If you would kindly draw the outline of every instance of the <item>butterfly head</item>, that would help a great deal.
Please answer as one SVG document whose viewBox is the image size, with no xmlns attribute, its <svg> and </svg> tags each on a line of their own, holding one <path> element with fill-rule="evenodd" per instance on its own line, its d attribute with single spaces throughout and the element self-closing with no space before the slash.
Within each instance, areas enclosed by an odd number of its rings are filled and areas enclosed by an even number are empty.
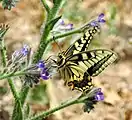
<svg viewBox="0 0 132 120">
<path fill-rule="evenodd" d="M 59 52 L 58 57 L 56 62 L 58 66 L 63 66 L 65 62 L 65 58 L 63 54 L 64 53 L 60 53 Z"/>
</svg>

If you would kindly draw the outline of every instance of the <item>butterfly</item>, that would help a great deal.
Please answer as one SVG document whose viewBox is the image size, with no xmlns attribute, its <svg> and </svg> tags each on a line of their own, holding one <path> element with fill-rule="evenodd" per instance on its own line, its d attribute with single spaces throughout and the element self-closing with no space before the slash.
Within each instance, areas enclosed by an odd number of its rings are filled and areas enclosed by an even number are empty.
<svg viewBox="0 0 132 120">
<path fill-rule="evenodd" d="M 91 77 L 97 76 L 100 73 L 110 64 L 114 62 L 118 57 L 118 55 L 112 51 L 111 50 L 101 49 L 92 50 L 88 50 L 91 39 L 92 41 L 96 35 L 101 31 L 100 27 L 97 23 L 95 26 L 91 25 L 86 31 L 81 38 L 77 40 L 71 45 L 69 47 L 67 50 L 59 53 L 56 61 L 54 62 L 57 64 L 58 70 L 61 76 L 64 80 L 66 85 L 68 85 L 72 90 L 77 89 L 81 91 L 83 91 L 92 87 L 93 86 L 92 83 Z"/>
</svg>

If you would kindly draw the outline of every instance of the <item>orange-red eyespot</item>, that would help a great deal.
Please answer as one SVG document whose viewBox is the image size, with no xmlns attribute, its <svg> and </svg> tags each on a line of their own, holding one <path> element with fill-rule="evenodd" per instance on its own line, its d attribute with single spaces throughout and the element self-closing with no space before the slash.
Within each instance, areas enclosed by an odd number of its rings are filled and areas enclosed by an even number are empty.
<svg viewBox="0 0 132 120">
<path fill-rule="evenodd" d="M 72 81 L 70 82 L 68 82 L 68 86 L 69 86 L 71 90 L 74 90 L 75 87 Z"/>
</svg>

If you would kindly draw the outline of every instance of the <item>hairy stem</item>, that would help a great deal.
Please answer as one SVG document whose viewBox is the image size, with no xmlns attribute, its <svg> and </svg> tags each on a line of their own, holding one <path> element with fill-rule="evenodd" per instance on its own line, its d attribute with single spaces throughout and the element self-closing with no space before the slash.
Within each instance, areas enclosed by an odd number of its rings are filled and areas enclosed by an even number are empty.
<svg viewBox="0 0 132 120">
<path fill-rule="evenodd" d="M 37 120 L 41 118 L 44 118 L 59 110 L 74 104 L 77 104 L 78 102 L 78 98 L 74 99 L 73 99 L 66 102 L 62 103 L 58 106 L 49 110 L 45 111 L 34 116 L 30 118 L 26 119 L 27 120 Z"/>
<path fill-rule="evenodd" d="M 6 65 L 7 56 L 6 53 L 6 48 L 4 44 L 4 39 L 1 39 L 0 42 L 1 50 L 0 48 L 2 59 L 2 63 L 4 68 Z"/>
<path fill-rule="evenodd" d="M 45 26 L 42 34 L 41 40 L 36 53 L 33 60 L 34 63 L 38 62 L 38 60 L 40 60 L 43 55 L 43 54 L 46 49 L 46 48 L 50 41 L 47 41 L 49 35 L 51 30 L 52 30 L 53 26 L 48 26 L 50 25 L 46 24 L 50 22 L 50 20 L 54 19 L 62 6 L 62 2 L 63 4 L 65 0 L 58 0 L 57 4 L 55 4 L 48 14 L 47 16 L 48 16 L 46 20 Z M 29 88 L 28 86 L 23 86 L 21 90 L 23 92 L 20 92 L 20 96 L 22 104 L 22 107 L 25 102 L 26 98 L 28 94 Z"/>
<path fill-rule="evenodd" d="M 56 0 L 56 2 L 54 4 L 53 8 L 51 10 L 49 16 L 48 14 L 48 19 L 47 20 L 49 21 L 55 18 L 56 16 L 56 14 L 57 16 L 60 10 L 63 6 L 67 0 Z"/>
<path fill-rule="evenodd" d="M 29 86 L 25 86 L 23 85 L 21 89 L 20 96 L 22 106 L 22 108 L 24 104 L 28 94 L 29 90 Z"/>
<path fill-rule="evenodd" d="M 21 71 L 16 72 L 14 74 L 14 72 L 7 74 L 1 74 L 0 76 L 0 80 L 12 77 L 17 76 L 25 75 L 25 72 Z"/>
<path fill-rule="evenodd" d="M 10 85 L 11 87 L 10 88 L 12 92 L 15 99 L 18 100 L 19 100 L 19 96 L 16 89 L 14 84 L 12 80 L 13 79 L 8 78 L 9 87 Z"/>
<path fill-rule="evenodd" d="M 8 78 L 8 82 L 11 89 L 13 95 L 15 99 L 15 102 L 17 102 L 17 109 L 14 105 L 14 109 L 12 115 L 12 120 L 18 120 L 19 117 L 19 120 L 23 120 L 23 115 L 22 108 L 19 96 L 16 89 L 14 84 L 12 80 L 13 79 Z M 17 114 L 18 113 L 20 114 Z"/>
<path fill-rule="evenodd" d="M 42 3 L 48 14 L 50 11 L 50 9 L 45 0 L 41 0 Z"/>
<path fill-rule="evenodd" d="M 21 104 L 20 100 L 15 100 L 15 105 L 13 110 L 12 119 L 13 120 L 23 120 L 23 118 L 24 118 Z"/>
<path fill-rule="evenodd" d="M 91 98 L 93 98 L 96 94 L 98 90 L 98 88 L 94 87 L 96 88 L 93 88 L 85 93 L 85 92 L 78 96 L 73 99 L 70 99 L 63 102 L 59 105 L 56 107 L 43 112 L 36 115 L 25 120 L 36 120 L 48 117 L 50 115 L 55 112 L 64 108 L 75 104 L 84 103 L 87 101 L 88 103 L 89 99 L 91 101 L 90 97 Z"/>
<path fill-rule="evenodd" d="M 83 31 L 80 29 L 74 29 L 76 30 L 69 31 L 65 33 L 56 35 L 55 34 L 54 39 L 56 39 L 62 38 L 73 34 L 80 33 Z M 46 41 L 52 41 L 53 39 L 54 38 L 51 38 Z"/>
<path fill-rule="evenodd" d="M 12 79 L 8 77 L 10 77 L 14 74 L 12 73 L 11 73 L 7 75 L 0 76 L 0 79 L 8 78 L 8 83 L 10 87 L 12 93 L 15 100 L 16 102 L 17 100 L 17 105 L 19 105 L 19 108 L 18 106 L 16 110 L 14 106 L 14 108 L 12 116 L 12 120 L 16 120 L 18 119 L 15 119 L 17 114 L 16 114 L 19 110 L 19 117 L 16 117 L 20 119 L 19 120 L 22 120 L 23 119 L 22 108 L 21 110 L 21 105 L 20 101 L 19 96 L 16 89 Z M 1 46 L 1 52 L 3 67 L 7 66 L 6 65 L 7 59 L 6 48 L 4 43 L 4 39 L 3 38 L 0 42 Z"/>
</svg>

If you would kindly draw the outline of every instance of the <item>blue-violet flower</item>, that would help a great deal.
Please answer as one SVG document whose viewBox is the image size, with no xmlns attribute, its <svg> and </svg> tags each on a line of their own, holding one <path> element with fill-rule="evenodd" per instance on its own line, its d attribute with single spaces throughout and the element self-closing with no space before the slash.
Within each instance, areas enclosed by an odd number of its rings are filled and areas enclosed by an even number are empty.
<svg viewBox="0 0 132 120">
<path fill-rule="evenodd" d="M 96 101 L 100 101 L 104 100 L 104 95 L 102 91 L 101 93 L 101 88 L 98 88 L 98 91 L 96 92 L 95 99 Z"/>
<path fill-rule="evenodd" d="M 97 102 L 104 100 L 104 96 L 102 90 L 101 92 L 101 88 L 94 88 L 90 91 L 88 91 L 87 96 L 88 94 L 88 98 L 84 101 L 84 107 L 83 105 L 84 111 L 84 112 L 88 112 L 89 113 L 93 108 L 94 110 L 94 105 L 98 103 Z"/>
<path fill-rule="evenodd" d="M 24 60 L 27 55 L 27 53 L 28 55 L 30 51 L 31 51 L 29 46 L 28 45 L 24 45 L 20 50 L 15 51 L 12 55 L 12 63 L 19 63 L 17 62 L 21 63 L 23 60 L 24 62 Z"/>
<path fill-rule="evenodd" d="M 52 32 L 55 33 L 60 33 L 68 31 L 73 29 L 73 24 L 69 24 L 71 23 L 67 24 L 65 23 L 63 19 L 62 19 L 58 20 L 58 21 L 55 25 Z"/>
<path fill-rule="evenodd" d="M 104 15 L 103 13 L 99 14 L 98 18 L 96 19 L 98 20 L 92 20 L 94 21 L 90 22 L 90 25 L 95 26 L 101 23 L 105 23 L 106 21 L 103 19 Z"/>
</svg>

